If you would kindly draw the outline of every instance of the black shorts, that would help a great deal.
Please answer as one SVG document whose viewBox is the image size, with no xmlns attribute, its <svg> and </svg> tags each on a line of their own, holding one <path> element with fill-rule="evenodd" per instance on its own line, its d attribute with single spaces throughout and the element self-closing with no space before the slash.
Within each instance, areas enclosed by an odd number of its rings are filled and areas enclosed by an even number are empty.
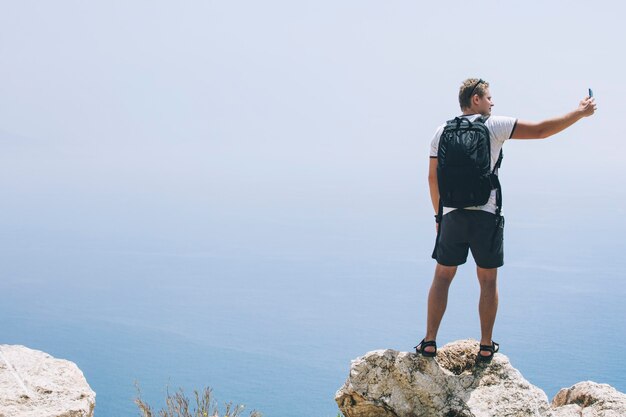
<svg viewBox="0 0 626 417">
<path fill-rule="evenodd" d="M 496 268 L 503 265 L 503 240 L 504 220 L 503 216 L 498 223 L 496 215 L 482 210 L 473 210 L 457 209 L 441 217 L 440 232 L 432 257 L 440 264 L 446 266 L 456 266 L 466 263 L 469 248 L 477 265 L 482 268 Z"/>
</svg>

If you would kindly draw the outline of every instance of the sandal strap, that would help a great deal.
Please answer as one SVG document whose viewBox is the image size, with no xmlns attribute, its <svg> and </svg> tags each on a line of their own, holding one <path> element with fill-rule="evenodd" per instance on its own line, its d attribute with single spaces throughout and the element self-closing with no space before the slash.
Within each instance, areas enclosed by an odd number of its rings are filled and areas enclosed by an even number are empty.
<svg viewBox="0 0 626 417">
<path fill-rule="evenodd" d="M 420 351 L 423 351 L 425 347 L 434 347 L 436 352 L 437 347 L 436 345 L 436 341 L 434 340 L 429 341 L 425 341 L 425 339 L 424 339 L 414 348 Z"/>
<path fill-rule="evenodd" d="M 499 351 L 499 344 L 493 341 L 491 345 L 480 345 L 480 351 L 487 351 L 492 353 L 493 354 Z"/>
</svg>

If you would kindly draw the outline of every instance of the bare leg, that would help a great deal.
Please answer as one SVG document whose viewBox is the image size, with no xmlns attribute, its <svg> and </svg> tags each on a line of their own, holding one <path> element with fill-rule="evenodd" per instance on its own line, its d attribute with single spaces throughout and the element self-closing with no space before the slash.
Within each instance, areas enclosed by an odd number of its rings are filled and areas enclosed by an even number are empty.
<svg viewBox="0 0 626 417">
<path fill-rule="evenodd" d="M 449 287 L 454 277 L 457 270 L 456 266 L 450 267 L 437 264 L 436 267 L 433 281 L 429 292 L 428 301 L 427 327 L 425 341 L 436 340 L 437 333 L 447 306 L 448 293 Z M 430 346 L 423 349 L 428 352 L 432 352 L 436 349 Z"/>
<path fill-rule="evenodd" d="M 481 326 L 481 339 L 480 344 L 485 345 L 492 345 L 492 335 L 496 317 L 498 305 L 497 274 L 497 268 L 487 269 L 477 267 L 477 274 L 480 285 L 479 313 Z M 490 352 L 480 351 L 481 355 L 485 356 L 489 356 Z"/>
</svg>

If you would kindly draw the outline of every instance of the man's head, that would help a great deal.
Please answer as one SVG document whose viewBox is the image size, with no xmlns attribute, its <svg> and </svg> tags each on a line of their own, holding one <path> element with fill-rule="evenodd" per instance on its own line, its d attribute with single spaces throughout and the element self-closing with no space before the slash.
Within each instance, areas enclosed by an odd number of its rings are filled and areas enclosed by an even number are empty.
<svg viewBox="0 0 626 417">
<path fill-rule="evenodd" d="M 491 109 L 494 105 L 492 99 L 489 89 L 489 83 L 481 79 L 469 78 L 464 81 L 459 90 L 459 104 L 464 114 L 476 114 L 478 113 L 487 116 L 491 114 Z"/>
</svg>

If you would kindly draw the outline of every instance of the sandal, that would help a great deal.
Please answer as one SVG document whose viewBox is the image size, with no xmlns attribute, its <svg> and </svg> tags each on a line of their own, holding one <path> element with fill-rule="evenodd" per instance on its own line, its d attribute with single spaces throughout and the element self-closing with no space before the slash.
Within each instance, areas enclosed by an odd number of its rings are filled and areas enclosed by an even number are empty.
<svg viewBox="0 0 626 417">
<path fill-rule="evenodd" d="M 437 346 L 435 341 L 434 340 L 430 341 L 425 341 L 425 339 L 423 339 L 415 348 L 417 354 L 420 354 L 425 357 L 435 357 L 437 352 Z M 426 351 L 425 348 L 428 347 L 434 347 L 434 351 Z"/>
<path fill-rule="evenodd" d="M 480 345 L 480 347 L 479 351 L 477 355 L 477 361 L 479 362 L 490 363 L 493 358 L 494 354 L 499 351 L 499 344 L 495 342 L 494 343 L 493 340 L 491 345 Z M 490 352 L 490 355 L 481 355 L 481 351 L 486 352 Z"/>
</svg>

